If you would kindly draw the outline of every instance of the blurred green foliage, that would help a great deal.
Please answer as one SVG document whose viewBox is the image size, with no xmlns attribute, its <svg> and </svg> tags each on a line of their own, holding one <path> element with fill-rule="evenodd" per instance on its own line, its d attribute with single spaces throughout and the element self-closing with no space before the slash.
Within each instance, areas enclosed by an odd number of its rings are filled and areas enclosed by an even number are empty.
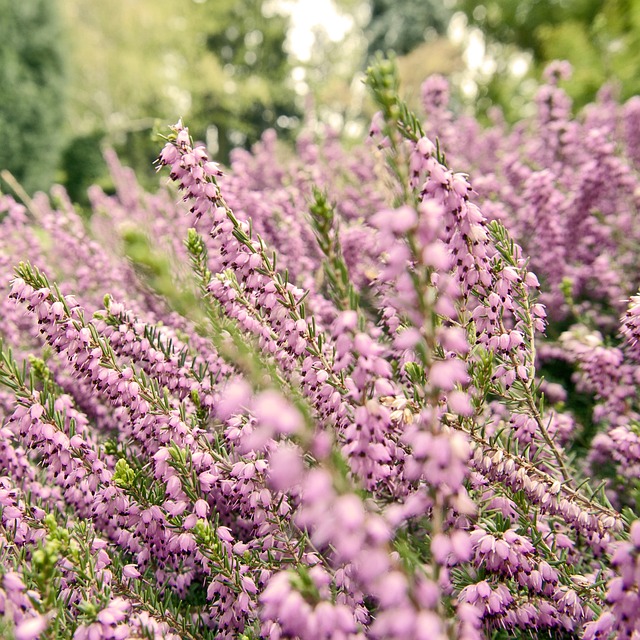
<svg viewBox="0 0 640 640">
<path fill-rule="evenodd" d="M 87 193 L 89 186 L 101 181 L 106 173 L 107 167 L 102 152 L 101 144 L 105 134 L 100 130 L 95 130 L 87 134 L 74 136 L 64 149 L 61 160 L 61 168 L 65 176 L 65 186 L 70 197 L 73 201 L 85 207 L 89 205 Z"/>
<path fill-rule="evenodd" d="M 56 0 L 0 0 L 0 128 L 4 132 L 0 152 L 0 169 L 8 169 L 28 193 L 48 186 L 54 178 L 63 140 L 67 83 L 63 33 Z"/>
<path fill-rule="evenodd" d="M 65 0 L 64 6 L 69 35 L 71 62 L 70 92 L 73 129 L 69 132 L 69 147 L 65 159 L 66 186 L 81 200 L 89 174 L 104 173 L 104 165 L 98 157 L 88 158 L 85 174 L 77 176 L 77 161 L 87 140 L 102 138 L 103 143 L 115 148 L 124 164 L 132 166 L 145 186 L 158 183 L 151 163 L 157 154 L 159 141 L 153 133 L 182 117 L 188 121 L 195 138 L 209 144 L 219 160 L 226 161 L 232 146 L 253 144 L 267 127 L 274 127 L 286 134 L 296 123 L 298 114 L 293 90 L 288 84 L 290 64 L 283 47 L 288 23 L 280 14 L 265 15 L 263 0 L 184 0 L 180 4 L 167 0 L 111 0 L 107 3 L 97 3 L 93 0 Z"/>
<path fill-rule="evenodd" d="M 543 69 L 553 58 L 570 60 L 575 74 L 564 85 L 578 108 L 592 100 L 604 81 L 617 81 L 623 100 L 640 92 L 640 0 L 335 0 L 337 6 L 354 20 L 354 29 L 338 44 L 317 28 L 311 60 L 297 62 L 284 48 L 289 21 L 271 0 L 112 0 L 102 3 L 91 0 L 0 0 L 0 122 L 6 133 L 0 152 L 0 169 L 8 168 L 28 192 L 48 187 L 54 179 L 62 180 L 75 201 L 86 205 L 86 188 L 94 182 L 110 187 L 100 145 L 114 146 L 123 163 L 133 167 L 146 188 L 158 184 L 152 165 L 160 143 L 154 133 L 183 116 L 196 138 L 206 143 L 219 161 L 227 161 L 232 147 L 252 145 L 267 127 L 275 127 L 286 140 L 302 119 L 301 96 L 294 91 L 293 66 L 302 68 L 309 92 L 306 108 L 313 108 L 320 119 L 338 115 L 337 124 L 357 119 L 364 100 L 356 98 L 351 79 L 376 49 L 398 53 L 404 92 L 416 101 L 422 79 L 433 72 L 452 74 L 454 99 L 470 105 L 480 117 L 497 103 L 511 121 L 521 118 Z M 452 16 L 465 14 L 467 36 L 475 30 L 482 31 L 488 68 L 464 69 L 463 47 L 446 38 Z M 530 60 L 527 75 L 513 73 L 513 61 Z M 477 89 L 462 97 L 460 86 L 471 79 Z"/>
<path fill-rule="evenodd" d="M 482 68 L 479 60 L 475 73 L 463 74 L 466 81 L 472 79 L 477 89 L 467 96 L 467 101 L 481 118 L 494 105 L 501 106 L 508 120 L 513 121 L 522 117 L 545 67 L 553 60 L 567 60 L 572 64 L 574 71 L 571 79 L 563 84 L 577 109 L 594 100 L 596 93 L 604 83 L 611 82 L 617 85 L 623 100 L 640 93 L 640 0 L 446 0 L 441 2 L 410 0 L 368 0 L 371 12 L 365 31 L 369 43 L 368 55 L 378 50 L 393 50 L 401 56 L 412 55 L 412 66 L 420 65 L 421 56 L 415 54 L 422 47 L 424 55 L 432 53 L 423 44 L 437 42 L 437 35 L 445 34 L 451 19 L 457 13 L 464 13 L 467 37 L 475 30 L 480 30 L 483 38 L 483 50 L 480 54 L 488 64 Z M 528 68 L 525 75 L 514 73 L 514 62 L 528 60 Z M 445 63 L 440 71 L 447 74 L 451 69 Z"/>
<path fill-rule="evenodd" d="M 191 88 L 193 99 L 189 128 L 204 141 L 209 126 L 215 125 L 220 158 L 225 159 L 233 146 L 248 146 L 257 141 L 266 128 L 276 128 L 285 138 L 298 122 L 299 112 L 292 87 L 288 86 L 291 68 L 287 54 L 283 47 L 288 26 L 288 19 L 278 13 L 264 17 L 262 0 L 239 0 L 231 3 L 223 18 L 211 23 L 206 33 L 206 52 L 220 59 L 226 85 L 221 88 L 219 83 L 204 85 L 197 84 Z"/>
<path fill-rule="evenodd" d="M 640 76 L 637 71 L 640 66 L 640 0 L 521 0 L 517 2 L 510 0 L 486 0 L 480 4 L 472 0 L 458 0 L 460 9 L 464 11 L 471 25 L 478 26 L 490 41 L 515 46 L 532 54 L 534 72 L 537 77 L 549 62 L 557 59 L 568 60 L 574 68 L 573 78 L 564 86 L 579 108 L 592 100 L 604 82 L 613 81 L 620 87 L 623 100 L 640 92 Z"/>
<path fill-rule="evenodd" d="M 540 38 L 540 28 L 558 26 L 567 22 L 592 23 L 604 3 L 600 0 L 522 0 L 515 2 L 508 0 L 486 0 L 479 2 L 472 0 L 458 0 L 457 8 L 465 12 L 471 25 L 479 26 L 487 37 L 502 43 L 510 43 L 533 53 L 534 59 L 541 61 L 544 57 L 544 48 Z"/>
<path fill-rule="evenodd" d="M 176 262 L 166 250 L 158 250 L 144 230 L 133 226 L 123 230 L 122 237 L 124 252 L 143 281 L 155 292 L 164 298 L 172 309 L 196 322 L 202 321 L 203 317 L 200 311 L 191 274 L 187 276 L 188 284 L 176 274 Z"/>
<path fill-rule="evenodd" d="M 149 0 L 96 2 L 92 0 L 0 0 L 0 123 L 6 135 L 0 150 L 0 169 L 8 169 L 28 192 L 48 188 L 55 179 L 63 182 L 75 201 L 86 205 L 86 188 L 95 181 L 108 187 L 108 176 L 100 145 L 114 146 L 124 164 L 132 166 L 145 186 L 158 184 L 152 164 L 160 144 L 154 132 L 184 116 L 196 138 L 207 143 L 218 159 L 225 162 L 232 147 L 255 143 L 266 128 L 275 127 L 285 136 L 297 125 L 300 114 L 296 105 L 296 95 L 289 83 L 290 63 L 284 48 L 288 20 L 278 13 L 264 14 L 264 0 Z"/>
</svg>

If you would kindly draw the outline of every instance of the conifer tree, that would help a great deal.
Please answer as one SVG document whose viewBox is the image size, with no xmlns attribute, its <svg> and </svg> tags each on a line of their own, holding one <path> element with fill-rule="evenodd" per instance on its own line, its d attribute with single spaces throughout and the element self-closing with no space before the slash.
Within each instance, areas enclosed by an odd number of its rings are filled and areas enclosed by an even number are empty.
<svg viewBox="0 0 640 640">
<path fill-rule="evenodd" d="M 28 192 L 48 187 L 53 181 L 63 139 L 66 83 L 62 29 L 55 0 L 0 0 L 0 121 L 0 128 L 3 132 L 3 141 L 0 147 L 0 169 L 8 169 Z"/>
</svg>

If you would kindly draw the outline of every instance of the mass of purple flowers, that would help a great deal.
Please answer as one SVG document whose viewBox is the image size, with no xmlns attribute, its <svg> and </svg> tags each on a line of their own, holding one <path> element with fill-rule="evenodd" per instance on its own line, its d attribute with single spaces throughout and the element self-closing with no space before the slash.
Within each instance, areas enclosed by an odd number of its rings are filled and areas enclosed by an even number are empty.
<svg viewBox="0 0 640 640">
<path fill-rule="evenodd" d="M 110 155 L 116 194 L 92 187 L 90 215 L 75 208 L 60 187 L 31 199 L 0 195 L 0 277 L 7 287 L 0 300 L 0 637 L 14 640 L 59 639 L 421 640 L 559 638 L 640 638 L 640 293 L 640 97 L 619 105 L 611 87 L 576 117 L 560 83 L 571 70 L 561 63 L 550 66 L 532 117 L 510 128 L 497 115 L 489 128 L 450 110 L 447 81 L 433 76 L 422 85 L 423 117 L 416 117 L 399 96 L 395 65 L 379 59 L 366 78 L 379 109 L 364 145 L 346 148 L 331 130 L 304 129 L 292 155 L 269 131 L 252 151 L 235 150 L 228 168 L 213 162 L 181 122 L 172 127 L 157 162 L 164 186 L 151 195 Z"/>
</svg>

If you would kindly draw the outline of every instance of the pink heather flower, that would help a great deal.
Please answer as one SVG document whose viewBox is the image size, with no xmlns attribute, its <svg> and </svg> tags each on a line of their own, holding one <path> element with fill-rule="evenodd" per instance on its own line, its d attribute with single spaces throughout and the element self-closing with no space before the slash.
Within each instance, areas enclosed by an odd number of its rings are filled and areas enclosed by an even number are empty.
<svg viewBox="0 0 640 640">
<path fill-rule="evenodd" d="M 435 361 L 432 365 L 428 373 L 428 380 L 432 386 L 446 391 L 453 390 L 457 384 L 464 384 L 468 382 L 468 376 L 464 362 L 456 359 L 448 359 L 450 360 Z"/>
<path fill-rule="evenodd" d="M 416 149 L 422 156 L 427 157 L 433 155 L 436 151 L 436 147 L 434 143 L 430 139 L 425 137 L 421 137 L 418 141 L 416 145 Z"/>
<path fill-rule="evenodd" d="M 332 328 L 334 334 L 338 335 L 352 330 L 357 327 L 358 320 L 358 316 L 356 312 L 352 310 L 347 310 L 338 314 Z"/>
<path fill-rule="evenodd" d="M 446 563 L 447 558 L 451 552 L 452 548 L 451 542 L 448 536 L 439 533 L 432 537 L 430 548 L 432 555 L 437 563 L 443 565 Z"/>
<path fill-rule="evenodd" d="M 437 338 L 445 350 L 454 352 L 460 355 L 465 355 L 469 350 L 469 344 L 467 338 L 466 333 L 463 329 L 456 327 L 439 327 L 437 331 Z"/>
<path fill-rule="evenodd" d="M 549 403 L 553 404 L 566 401 L 567 397 L 567 392 L 563 386 L 557 383 L 549 382 L 545 380 L 541 385 L 541 389 Z"/>
<path fill-rule="evenodd" d="M 370 223 L 375 227 L 383 231 L 389 231 L 398 236 L 403 236 L 411 229 L 415 227 L 418 218 L 415 209 L 406 205 L 396 209 L 386 209 L 377 213 L 370 218 Z"/>
<path fill-rule="evenodd" d="M 544 71 L 544 79 L 551 84 L 557 84 L 558 80 L 566 80 L 570 78 L 573 71 L 571 63 L 565 60 L 560 61 L 554 61 L 548 64 Z"/>
<path fill-rule="evenodd" d="M 196 544 L 194 539 L 192 535 L 188 533 L 182 533 L 175 538 L 175 542 L 174 546 L 177 546 L 177 550 L 182 551 L 192 551 L 196 548 Z"/>
<path fill-rule="evenodd" d="M 424 109 L 429 114 L 435 109 L 445 109 L 449 101 L 449 84 L 447 80 L 444 76 L 437 74 L 433 74 L 424 81 L 421 87 L 421 96 Z"/>
<path fill-rule="evenodd" d="M 416 346 L 421 339 L 421 335 L 419 330 L 412 327 L 400 330 L 394 338 L 394 344 L 396 348 L 402 350 L 407 349 L 411 349 Z"/>
<path fill-rule="evenodd" d="M 253 431 L 243 439 L 243 445 L 246 450 L 261 450 L 270 439 L 282 435 L 292 435 L 300 431 L 304 426 L 302 416 L 298 410 L 279 392 L 269 390 L 263 392 L 254 398 L 251 407 L 252 412 L 256 419 Z"/>
<path fill-rule="evenodd" d="M 4 587 L 7 591 L 15 591 L 20 592 L 25 590 L 25 586 L 20 576 L 17 572 L 11 571 L 5 574 L 3 579 L 3 583 Z"/>
<path fill-rule="evenodd" d="M 171 143 L 167 143 L 163 148 L 160 154 L 159 159 L 161 163 L 158 167 L 158 170 L 160 170 L 162 165 L 172 165 L 179 160 L 180 154 L 176 146 Z"/>
<path fill-rule="evenodd" d="M 391 560 L 389 554 L 381 548 L 369 549 L 364 553 L 357 556 L 357 565 L 355 565 L 358 578 L 365 584 L 373 584 L 380 577 L 387 574 L 391 567 Z"/>
<path fill-rule="evenodd" d="M 302 452 L 291 445 L 283 443 L 269 455 L 268 483 L 276 491 L 289 491 L 301 483 L 304 471 L 304 465 L 302 457 Z"/>
<path fill-rule="evenodd" d="M 462 416 L 469 416 L 473 415 L 473 409 L 468 394 L 462 391 L 457 391 L 455 390 L 447 394 L 447 402 L 452 412 Z"/>
<path fill-rule="evenodd" d="M 406 576 L 398 571 L 392 571 L 383 575 L 376 581 L 375 588 L 375 593 L 379 600 L 382 607 L 387 608 L 399 605 L 404 602 L 408 590 L 408 586 Z"/>
<path fill-rule="evenodd" d="M 257 594 L 257 589 L 256 585 L 254 581 L 251 577 L 244 575 L 241 579 L 241 584 L 244 591 L 251 594 Z"/>
<path fill-rule="evenodd" d="M 43 414 L 44 412 L 44 408 L 41 404 L 37 403 L 31 406 L 30 413 L 32 419 L 36 420 L 40 418 Z"/>
<path fill-rule="evenodd" d="M 135 564 L 128 564 L 123 567 L 122 573 L 124 577 L 129 578 L 139 578 L 141 575 L 137 568 Z"/>
<path fill-rule="evenodd" d="M 622 323 L 621 332 L 634 355 L 638 356 L 640 353 L 639 338 L 640 340 L 640 295 L 635 295 L 630 298 L 628 309 L 622 319 Z"/>
<path fill-rule="evenodd" d="M 40 636 L 47 627 L 49 623 L 48 616 L 42 615 L 37 615 L 37 616 L 26 619 L 19 623 L 16 627 L 14 633 L 15 640 L 35 640 L 40 637 Z"/>
<path fill-rule="evenodd" d="M 435 638 L 441 638 L 446 637 L 443 633 L 443 621 L 435 612 L 427 611 L 422 611 L 416 615 L 415 631 L 413 637 L 417 640 L 431 640 Z"/>
<path fill-rule="evenodd" d="M 228 542 L 233 542 L 234 538 L 229 528 L 225 526 L 221 526 L 216 529 L 216 534 L 221 541 Z"/>
<path fill-rule="evenodd" d="M 597 620 L 590 622 L 585 625 L 585 631 L 583 636 L 583 640 L 596 640 L 600 638 L 607 638 L 613 631 L 616 627 L 616 617 L 611 611 L 604 611 Z"/>
<path fill-rule="evenodd" d="M 196 515 L 200 518 L 206 518 L 209 512 L 209 505 L 204 499 L 200 499 L 195 502 L 194 507 L 194 511 Z"/>
<path fill-rule="evenodd" d="M 236 378 L 227 384 L 220 396 L 220 399 L 214 408 L 216 416 L 223 422 L 227 420 L 234 414 L 243 412 L 247 407 L 250 401 L 251 395 L 251 388 L 248 382 L 243 379 Z"/>
<path fill-rule="evenodd" d="M 424 245 L 421 254 L 422 261 L 425 266 L 433 268 L 438 271 L 446 271 L 450 269 L 453 262 L 453 257 L 447 246 L 441 240 L 437 240 Z"/>
<path fill-rule="evenodd" d="M 363 526 L 365 519 L 365 514 L 364 507 L 360 498 L 354 494 L 340 496 L 334 503 L 333 508 L 338 521 L 347 531 L 356 531 Z"/>
</svg>

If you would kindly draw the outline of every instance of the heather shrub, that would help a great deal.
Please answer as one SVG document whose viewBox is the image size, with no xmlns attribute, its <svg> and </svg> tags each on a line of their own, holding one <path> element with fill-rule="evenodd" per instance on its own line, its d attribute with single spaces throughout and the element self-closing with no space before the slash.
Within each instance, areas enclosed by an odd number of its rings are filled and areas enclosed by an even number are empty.
<svg viewBox="0 0 640 640">
<path fill-rule="evenodd" d="M 0 198 L 0 270 L 8 288 L 1 300 L 0 416 L 0 631 L 7 638 L 302 638 L 629 638 L 637 636 L 640 526 L 636 521 L 640 448 L 637 394 L 640 326 L 637 263 L 637 104 L 618 105 L 609 90 L 575 119 L 557 80 L 566 69 L 555 65 L 539 95 L 537 116 L 509 130 L 498 121 L 488 130 L 447 110 L 447 82 L 431 77 L 423 87 L 426 120 L 411 113 L 399 96 L 394 64 L 381 60 L 368 71 L 368 83 L 380 109 L 365 144 L 347 151 L 333 132 L 302 132 L 293 156 L 280 153 L 275 134 L 267 133 L 253 151 L 236 150 L 227 169 L 213 162 L 180 122 L 169 132 L 157 166 L 171 182 L 152 195 L 139 187 L 132 173 L 108 156 L 116 194 L 90 189 L 91 217 L 81 216 L 60 187 L 20 204 L 7 194 Z"/>
</svg>

